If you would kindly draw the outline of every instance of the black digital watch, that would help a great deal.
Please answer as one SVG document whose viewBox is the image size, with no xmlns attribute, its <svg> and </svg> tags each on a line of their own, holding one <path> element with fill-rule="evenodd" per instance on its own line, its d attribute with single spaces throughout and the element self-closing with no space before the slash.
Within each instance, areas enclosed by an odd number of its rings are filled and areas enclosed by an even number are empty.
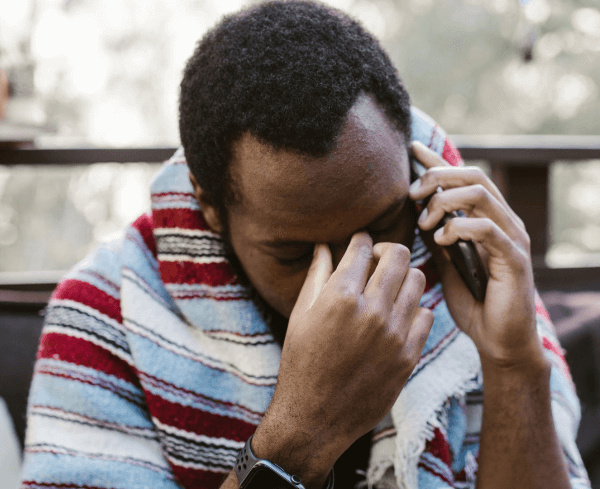
<svg viewBox="0 0 600 489">
<path fill-rule="evenodd" d="M 238 454 L 235 466 L 235 470 L 239 483 L 239 489 L 306 489 L 298 475 L 290 475 L 284 470 L 276 464 L 267 460 L 256 458 L 251 449 L 252 435 Z M 324 489 L 333 489 L 334 485 L 333 468 L 327 479 Z"/>
</svg>

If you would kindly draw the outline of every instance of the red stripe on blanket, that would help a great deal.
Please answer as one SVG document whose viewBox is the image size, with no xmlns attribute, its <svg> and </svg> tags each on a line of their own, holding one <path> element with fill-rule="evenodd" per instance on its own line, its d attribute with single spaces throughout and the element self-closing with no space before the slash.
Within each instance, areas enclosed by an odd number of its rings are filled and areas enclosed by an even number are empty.
<svg viewBox="0 0 600 489">
<path fill-rule="evenodd" d="M 428 142 L 428 147 L 435 151 L 437 149 L 432 147 L 433 144 L 438 131 L 438 126 L 439 125 L 435 124 L 432 129 L 432 130 L 429 143 Z"/>
<path fill-rule="evenodd" d="M 180 483 L 182 487 L 189 488 L 216 489 L 220 487 L 228 475 L 228 474 L 186 468 L 171 464 L 174 474 Z"/>
<path fill-rule="evenodd" d="M 422 271 L 425 276 L 426 280 L 426 284 L 425 286 L 424 293 L 428 292 L 432 287 L 438 283 L 440 279 L 437 271 L 433 265 L 433 261 L 431 259 L 426 262 L 417 268 Z"/>
<path fill-rule="evenodd" d="M 454 478 L 456 482 L 467 482 L 466 477 L 466 473 L 465 469 L 462 469 L 462 470 L 456 473 L 454 473 Z"/>
<path fill-rule="evenodd" d="M 102 347 L 80 338 L 72 337 L 66 334 L 52 333 L 43 334 L 40 343 L 40 348 L 38 354 L 38 358 L 45 358 L 64 361 L 84 367 L 88 367 L 123 380 L 135 385 L 139 387 L 139 382 L 136 374 L 130 366 L 107 350 Z"/>
<path fill-rule="evenodd" d="M 546 337 L 542 337 L 542 341 L 544 348 L 550 351 L 563 360 L 564 360 L 564 358 L 562 350 L 558 344 L 556 344 Z"/>
<path fill-rule="evenodd" d="M 418 463 L 418 468 L 420 468 L 433 475 L 446 483 L 451 487 L 453 487 L 453 481 L 446 477 L 441 473 L 435 470 L 431 467 L 421 462 Z"/>
<path fill-rule="evenodd" d="M 88 306 L 109 317 L 122 324 L 122 319 L 119 300 L 111 296 L 89 283 L 74 279 L 66 279 L 59 283 L 52 295 L 51 300 L 72 300 Z"/>
<path fill-rule="evenodd" d="M 535 305 L 536 313 L 540 315 L 549 321 L 552 322 L 551 318 L 542 301 L 540 297 L 536 294 L 535 303 Z"/>
<path fill-rule="evenodd" d="M 442 156 L 450 165 L 455 166 L 463 166 L 464 163 L 460 154 L 458 150 L 448 138 L 446 138 L 442 154 Z"/>
<path fill-rule="evenodd" d="M 246 441 L 254 432 L 257 426 L 235 418 L 209 413 L 200 409 L 171 402 L 146 390 L 145 394 L 151 415 L 162 423 L 188 432 L 216 438 L 224 438 L 236 441 Z"/>
<path fill-rule="evenodd" d="M 202 264 L 186 261 L 160 261 L 160 272 L 163 283 L 168 284 L 201 284 L 209 286 L 217 286 L 237 284 L 237 279 L 230 264 L 225 262 L 209 263 Z"/>
<path fill-rule="evenodd" d="M 160 228 L 177 228 L 197 230 L 210 230 L 201 212 L 197 210 L 193 210 L 186 208 L 177 208 L 175 209 L 157 209 L 153 210 L 153 224 L 155 229 Z"/>
<path fill-rule="evenodd" d="M 152 215 L 148 213 L 142 215 L 133 223 L 133 227 L 138 230 L 142 237 L 147 248 L 151 251 L 155 258 L 157 257 L 157 253 L 156 242 L 153 233 L 153 224 Z"/>
<path fill-rule="evenodd" d="M 434 437 L 426 442 L 425 451 L 426 452 L 430 453 L 439 459 L 449 467 L 451 468 L 452 464 L 452 459 L 450 451 L 450 447 L 446 439 L 443 434 L 439 428 L 434 428 Z"/>
<path fill-rule="evenodd" d="M 555 343 L 550 339 L 546 337 L 542 337 L 542 343 L 545 349 L 553 353 L 558 360 L 561 369 L 565 375 L 567 379 L 572 380 L 570 370 L 565 358 L 563 351 L 559 344 Z"/>
</svg>

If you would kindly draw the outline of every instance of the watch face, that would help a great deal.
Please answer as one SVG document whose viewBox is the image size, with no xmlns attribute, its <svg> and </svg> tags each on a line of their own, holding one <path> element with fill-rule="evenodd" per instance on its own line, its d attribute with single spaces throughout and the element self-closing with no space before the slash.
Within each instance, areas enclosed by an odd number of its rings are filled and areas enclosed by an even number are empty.
<svg viewBox="0 0 600 489">
<path fill-rule="evenodd" d="M 284 479 L 271 469 L 260 464 L 256 464 L 243 482 L 245 483 L 241 486 L 244 489 L 286 489 L 297 488 L 293 484 Z"/>
</svg>

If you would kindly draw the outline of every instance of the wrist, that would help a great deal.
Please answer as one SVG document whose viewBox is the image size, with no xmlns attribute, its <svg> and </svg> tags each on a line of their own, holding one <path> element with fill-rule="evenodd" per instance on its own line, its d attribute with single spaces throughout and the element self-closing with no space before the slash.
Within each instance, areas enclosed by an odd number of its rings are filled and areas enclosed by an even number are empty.
<svg viewBox="0 0 600 489">
<path fill-rule="evenodd" d="M 256 457 L 275 463 L 289 474 L 299 476 L 304 486 L 308 489 L 320 489 L 324 487 L 335 462 L 338 458 L 330 447 L 316 441 L 314 437 L 304 432 L 295 431 L 288 426 L 284 428 L 276 428 L 263 419 L 253 436 L 251 449 Z"/>
<path fill-rule="evenodd" d="M 548 362 L 542 342 L 537 331 L 535 315 L 531 320 L 519 325 L 513 325 L 512 329 L 517 329 L 519 334 L 513 333 L 511 338 L 496 340 L 501 342 L 493 345 L 477 344 L 478 351 L 482 365 L 482 369 L 497 372 L 502 375 L 522 372 L 543 370 Z"/>
<path fill-rule="evenodd" d="M 543 346 L 539 340 L 523 351 L 519 357 L 515 357 L 509 360 L 505 360 L 499 361 L 480 354 L 485 390 L 496 387 L 500 388 L 515 385 L 523 386 L 529 383 L 538 385 L 547 378 L 549 382 L 549 377 L 551 369 L 551 364 L 545 355 Z"/>
</svg>

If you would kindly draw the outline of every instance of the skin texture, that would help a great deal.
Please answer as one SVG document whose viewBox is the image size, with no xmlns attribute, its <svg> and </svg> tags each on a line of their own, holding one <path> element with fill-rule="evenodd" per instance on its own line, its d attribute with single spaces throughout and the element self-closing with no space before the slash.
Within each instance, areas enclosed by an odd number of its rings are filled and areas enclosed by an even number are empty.
<svg viewBox="0 0 600 489">
<path fill-rule="evenodd" d="M 369 97 L 363 97 L 351 110 L 346 128 L 334 153 L 315 159 L 283 151 L 276 152 L 247 134 L 234 147 L 233 173 L 243 201 L 230 211 L 231 244 L 247 276 L 262 297 L 283 316 L 289 317 L 311 262 L 315 243 L 329 243 L 335 267 L 342 257 L 353 233 L 363 229 L 370 232 L 374 241 L 388 241 L 410 245 L 414 237 L 414 207 L 407 197 L 410 172 L 404 138 L 391 128 L 386 118 Z M 378 217 L 391 209 L 391 213 L 383 218 Z"/>
<path fill-rule="evenodd" d="M 261 296 L 278 312 L 290 318 L 283 347 L 277 388 L 252 442 L 256 455 L 273 461 L 291 473 L 299 474 L 307 488 L 320 488 L 336 460 L 358 438 L 373 428 L 391 408 L 418 360 L 433 321 L 431 312 L 417 306 L 425 285 L 422 273 L 408 267 L 415 220 L 413 202 L 406 199 L 409 180 L 408 155 L 403 139 L 371 97 L 363 95 L 352 108 L 335 151 L 325 157 L 314 159 L 283 151 L 276 152 L 247 134 L 235 144 L 232 170 L 243 200 L 229 211 L 231 244 L 246 274 Z M 479 461 L 478 488 L 569 488 L 564 464 L 550 414 L 549 366 L 535 330 L 534 290 L 527 232 L 490 180 L 473 168 L 453 168 L 421 144 L 413 143 L 414 156 L 429 170 L 410 190 L 410 198 L 417 200 L 434 193 L 438 185 L 447 190 L 434 196 L 419 224 L 425 232 L 433 227 L 446 211 L 462 209 L 467 217 L 454 219 L 429 243 L 441 272 L 445 298 L 456 324 L 474 340 L 482 360 L 485 387 L 483 428 Z M 448 244 L 459 238 L 475 240 L 490 274 L 485 304 L 475 302 L 437 244 Z M 191 178 L 208 224 L 218 233 L 221 225 L 198 184 Z M 233 472 L 221 487 L 228 489 L 238 486 Z"/>
</svg>

